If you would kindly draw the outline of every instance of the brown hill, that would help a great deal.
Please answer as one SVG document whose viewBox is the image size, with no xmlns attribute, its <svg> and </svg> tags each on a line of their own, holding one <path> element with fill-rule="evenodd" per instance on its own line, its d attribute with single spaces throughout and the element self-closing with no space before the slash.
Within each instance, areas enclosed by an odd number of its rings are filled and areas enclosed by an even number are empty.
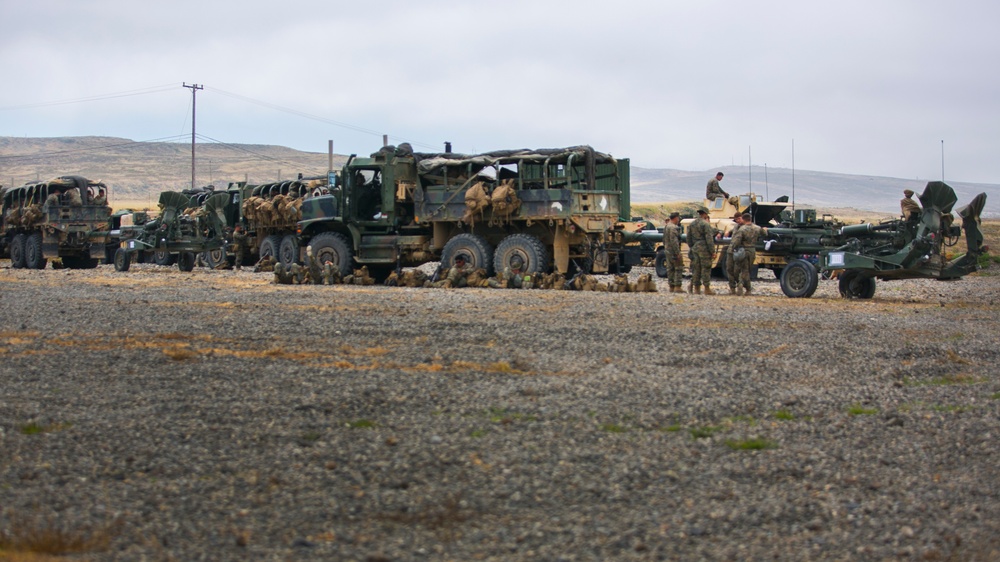
<svg viewBox="0 0 1000 562">
<path fill-rule="evenodd" d="M 30 138 L 0 137 L 0 185 L 20 185 L 28 181 L 43 180 L 63 175 L 79 175 L 105 182 L 110 187 L 112 200 L 143 200 L 162 191 L 189 188 L 191 181 L 191 145 L 187 143 L 136 142 L 128 139 L 107 137 Z M 322 175 L 328 170 L 328 154 L 305 152 L 279 146 L 211 144 L 196 144 L 196 184 L 201 185 L 214 184 L 222 187 L 230 181 L 246 181 L 260 183 L 294 178 L 299 172 L 306 176 Z M 346 160 L 346 156 L 334 155 L 334 166 L 341 166 Z"/>
</svg>

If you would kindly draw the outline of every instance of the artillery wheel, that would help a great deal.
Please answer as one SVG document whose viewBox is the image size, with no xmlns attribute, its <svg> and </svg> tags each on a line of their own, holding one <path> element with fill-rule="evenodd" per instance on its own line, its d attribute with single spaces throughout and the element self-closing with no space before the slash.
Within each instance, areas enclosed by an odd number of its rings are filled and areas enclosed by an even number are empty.
<svg viewBox="0 0 1000 562">
<path fill-rule="evenodd" d="M 284 264 L 299 263 L 300 250 L 298 242 L 294 235 L 288 234 L 281 238 L 278 248 L 278 260 Z"/>
<path fill-rule="evenodd" d="M 115 251 L 113 263 L 116 271 L 121 272 L 125 272 L 129 271 L 131 264 L 131 256 L 124 248 L 119 248 Z"/>
<path fill-rule="evenodd" d="M 12 238 L 9 251 L 13 269 L 25 268 L 25 234 L 17 234 Z"/>
<path fill-rule="evenodd" d="M 194 268 L 196 258 L 195 253 L 191 252 L 180 252 L 177 257 L 177 263 L 181 272 L 191 272 Z"/>
<path fill-rule="evenodd" d="M 657 251 L 655 255 L 654 262 L 654 267 L 657 277 L 662 278 L 668 278 L 668 273 L 666 263 L 666 259 L 665 252 L 661 251 Z"/>
<path fill-rule="evenodd" d="M 280 261 L 280 247 L 282 239 L 282 235 L 269 235 L 262 240 L 259 249 L 259 258 L 263 258 L 268 256 L 272 256 L 276 259 Z"/>
<path fill-rule="evenodd" d="M 223 264 L 228 264 L 227 252 L 226 252 L 225 248 L 219 248 L 211 250 L 205 252 L 205 261 L 210 269 L 214 269 Z"/>
<path fill-rule="evenodd" d="M 42 246 L 42 234 L 38 231 L 27 236 L 24 242 L 24 263 L 26 268 L 33 269 L 41 269 L 45 268 L 47 261 L 44 257 Z"/>
<path fill-rule="evenodd" d="M 481 268 L 486 269 L 488 275 L 492 275 L 493 261 L 493 249 L 483 236 L 467 233 L 463 233 L 454 237 L 445 244 L 442 253 L 441 263 L 450 269 L 454 264 L 454 257 L 459 254 L 465 254 L 468 258 L 468 263 L 474 268 Z"/>
<path fill-rule="evenodd" d="M 163 266 L 169 266 L 174 264 L 176 259 L 174 255 L 165 250 L 156 250 L 153 255 L 153 262 L 158 265 Z"/>
<path fill-rule="evenodd" d="M 874 277 L 862 274 L 860 270 L 846 270 L 840 275 L 838 288 L 842 297 L 849 299 L 853 298 L 866 299 L 871 299 L 874 295 L 876 288 L 876 281 Z"/>
<path fill-rule="evenodd" d="M 813 295 L 818 285 L 818 274 L 815 266 L 810 262 L 800 259 L 795 259 L 786 265 L 783 269 L 780 280 L 780 283 L 783 293 L 790 298 L 807 298 Z"/>
<path fill-rule="evenodd" d="M 313 250 L 313 259 L 318 260 L 321 266 L 330 261 L 343 277 L 351 274 L 353 269 L 353 253 L 350 245 L 347 240 L 342 234 L 331 232 L 324 232 L 312 238 L 310 245 Z"/>
<path fill-rule="evenodd" d="M 549 257 L 545 246 L 537 237 L 526 234 L 512 234 L 503 239 L 494 251 L 493 264 L 493 270 L 497 272 L 503 272 L 505 268 L 510 267 L 512 259 L 516 256 L 520 257 L 523 264 L 522 270 L 524 274 L 534 275 L 547 271 L 549 266 Z M 486 268 L 488 274 L 492 273 Z"/>
</svg>

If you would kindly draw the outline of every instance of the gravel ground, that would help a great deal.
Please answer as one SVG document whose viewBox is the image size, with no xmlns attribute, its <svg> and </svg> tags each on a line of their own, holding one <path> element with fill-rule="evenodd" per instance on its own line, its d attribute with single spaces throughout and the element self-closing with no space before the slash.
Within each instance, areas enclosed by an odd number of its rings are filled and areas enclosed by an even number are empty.
<svg viewBox="0 0 1000 562">
<path fill-rule="evenodd" d="M 752 297 L 521 291 L 270 285 L 270 274 L 134 266 L 132 271 L 13 270 L 3 261 L 0 279 L 0 555 L 39 536 L 51 544 L 79 542 L 80 560 L 527 560 L 853 559 L 986 560 L 1000 557 L 999 377 L 1000 276 L 976 275 L 952 283 L 922 280 L 881 283 L 872 301 L 840 300 L 835 281 L 823 281 L 813 299 L 786 299 L 773 279 L 760 280 Z"/>
</svg>

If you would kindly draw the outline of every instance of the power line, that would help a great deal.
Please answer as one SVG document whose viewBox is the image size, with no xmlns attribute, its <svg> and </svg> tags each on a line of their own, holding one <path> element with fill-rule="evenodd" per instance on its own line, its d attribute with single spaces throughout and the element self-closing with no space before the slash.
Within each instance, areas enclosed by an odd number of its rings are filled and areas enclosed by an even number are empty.
<svg viewBox="0 0 1000 562">
<path fill-rule="evenodd" d="M 31 154 L 9 155 L 0 155 L 0 161 L 30 161 L 49 158 L 56 156 L 71 154 L 92 152 L 141 144 L 160 142 L 178 141 L 187 137 L 187 135 L 176 135 L 176 136 L 153 139 L 141 141 L 135 141 L 68 150 L 45 152 Z"/>
<path fill-rule="evenodd" d="M 228 143 L 198 133 L 197 137 L 203 140 L 207 140 L 226 147 L 233 150 L 247 153 L 263 160 L 282 164 L 286 164 L 290 166 L 298 166 L 307 167 L 309 164 L 301 162 L 290 161 L 277 158 L 253 151 L 242 146 Z"/>
<path fill-rule="evenodd" d="M 176 84 L 155 86 L 135 90 L 71 99 L 42 102 L 38 102 L 14 106 L 0 107 L 0 111 L 5 111 L 70 104 L 97 101 L 157 93 L 174 89 Z"/>
<path fill-rule="evenodd" d="M 381 137 L 383 133 L 355 125 L 350 124 L 314 115 L 290 108 L 244 96 L 216 88 L 212 88 L 210 91 L 219 93 L 239 100 L 313 120 L 330 124 L 363 133 Z M 435 145 L 410 140 L 390 135 L 391 138 L 404 142 L 408 142 L 412 145 L 420 146 L 436 151 L 439 147 Z"/>
</svg>

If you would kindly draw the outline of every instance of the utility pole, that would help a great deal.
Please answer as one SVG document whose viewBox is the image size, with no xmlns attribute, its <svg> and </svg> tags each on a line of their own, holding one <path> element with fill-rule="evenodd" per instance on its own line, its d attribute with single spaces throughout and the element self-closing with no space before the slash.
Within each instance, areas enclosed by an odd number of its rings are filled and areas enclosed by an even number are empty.
<svg viewBox="0 0 1000 562">
<path fill-rule="evenodd" d="M 183 87 L 192 89 L 192 121 L 191 144 L 191 155 L 192 159 L 191 168 L 191 187 L 192 191 L 196 187 L 195 180 L 195 159 L 196 109 L 196 92 L 203 89 L 203 85 L 194 84 L 190 85 L 183 83 Z"/>
</svg>

